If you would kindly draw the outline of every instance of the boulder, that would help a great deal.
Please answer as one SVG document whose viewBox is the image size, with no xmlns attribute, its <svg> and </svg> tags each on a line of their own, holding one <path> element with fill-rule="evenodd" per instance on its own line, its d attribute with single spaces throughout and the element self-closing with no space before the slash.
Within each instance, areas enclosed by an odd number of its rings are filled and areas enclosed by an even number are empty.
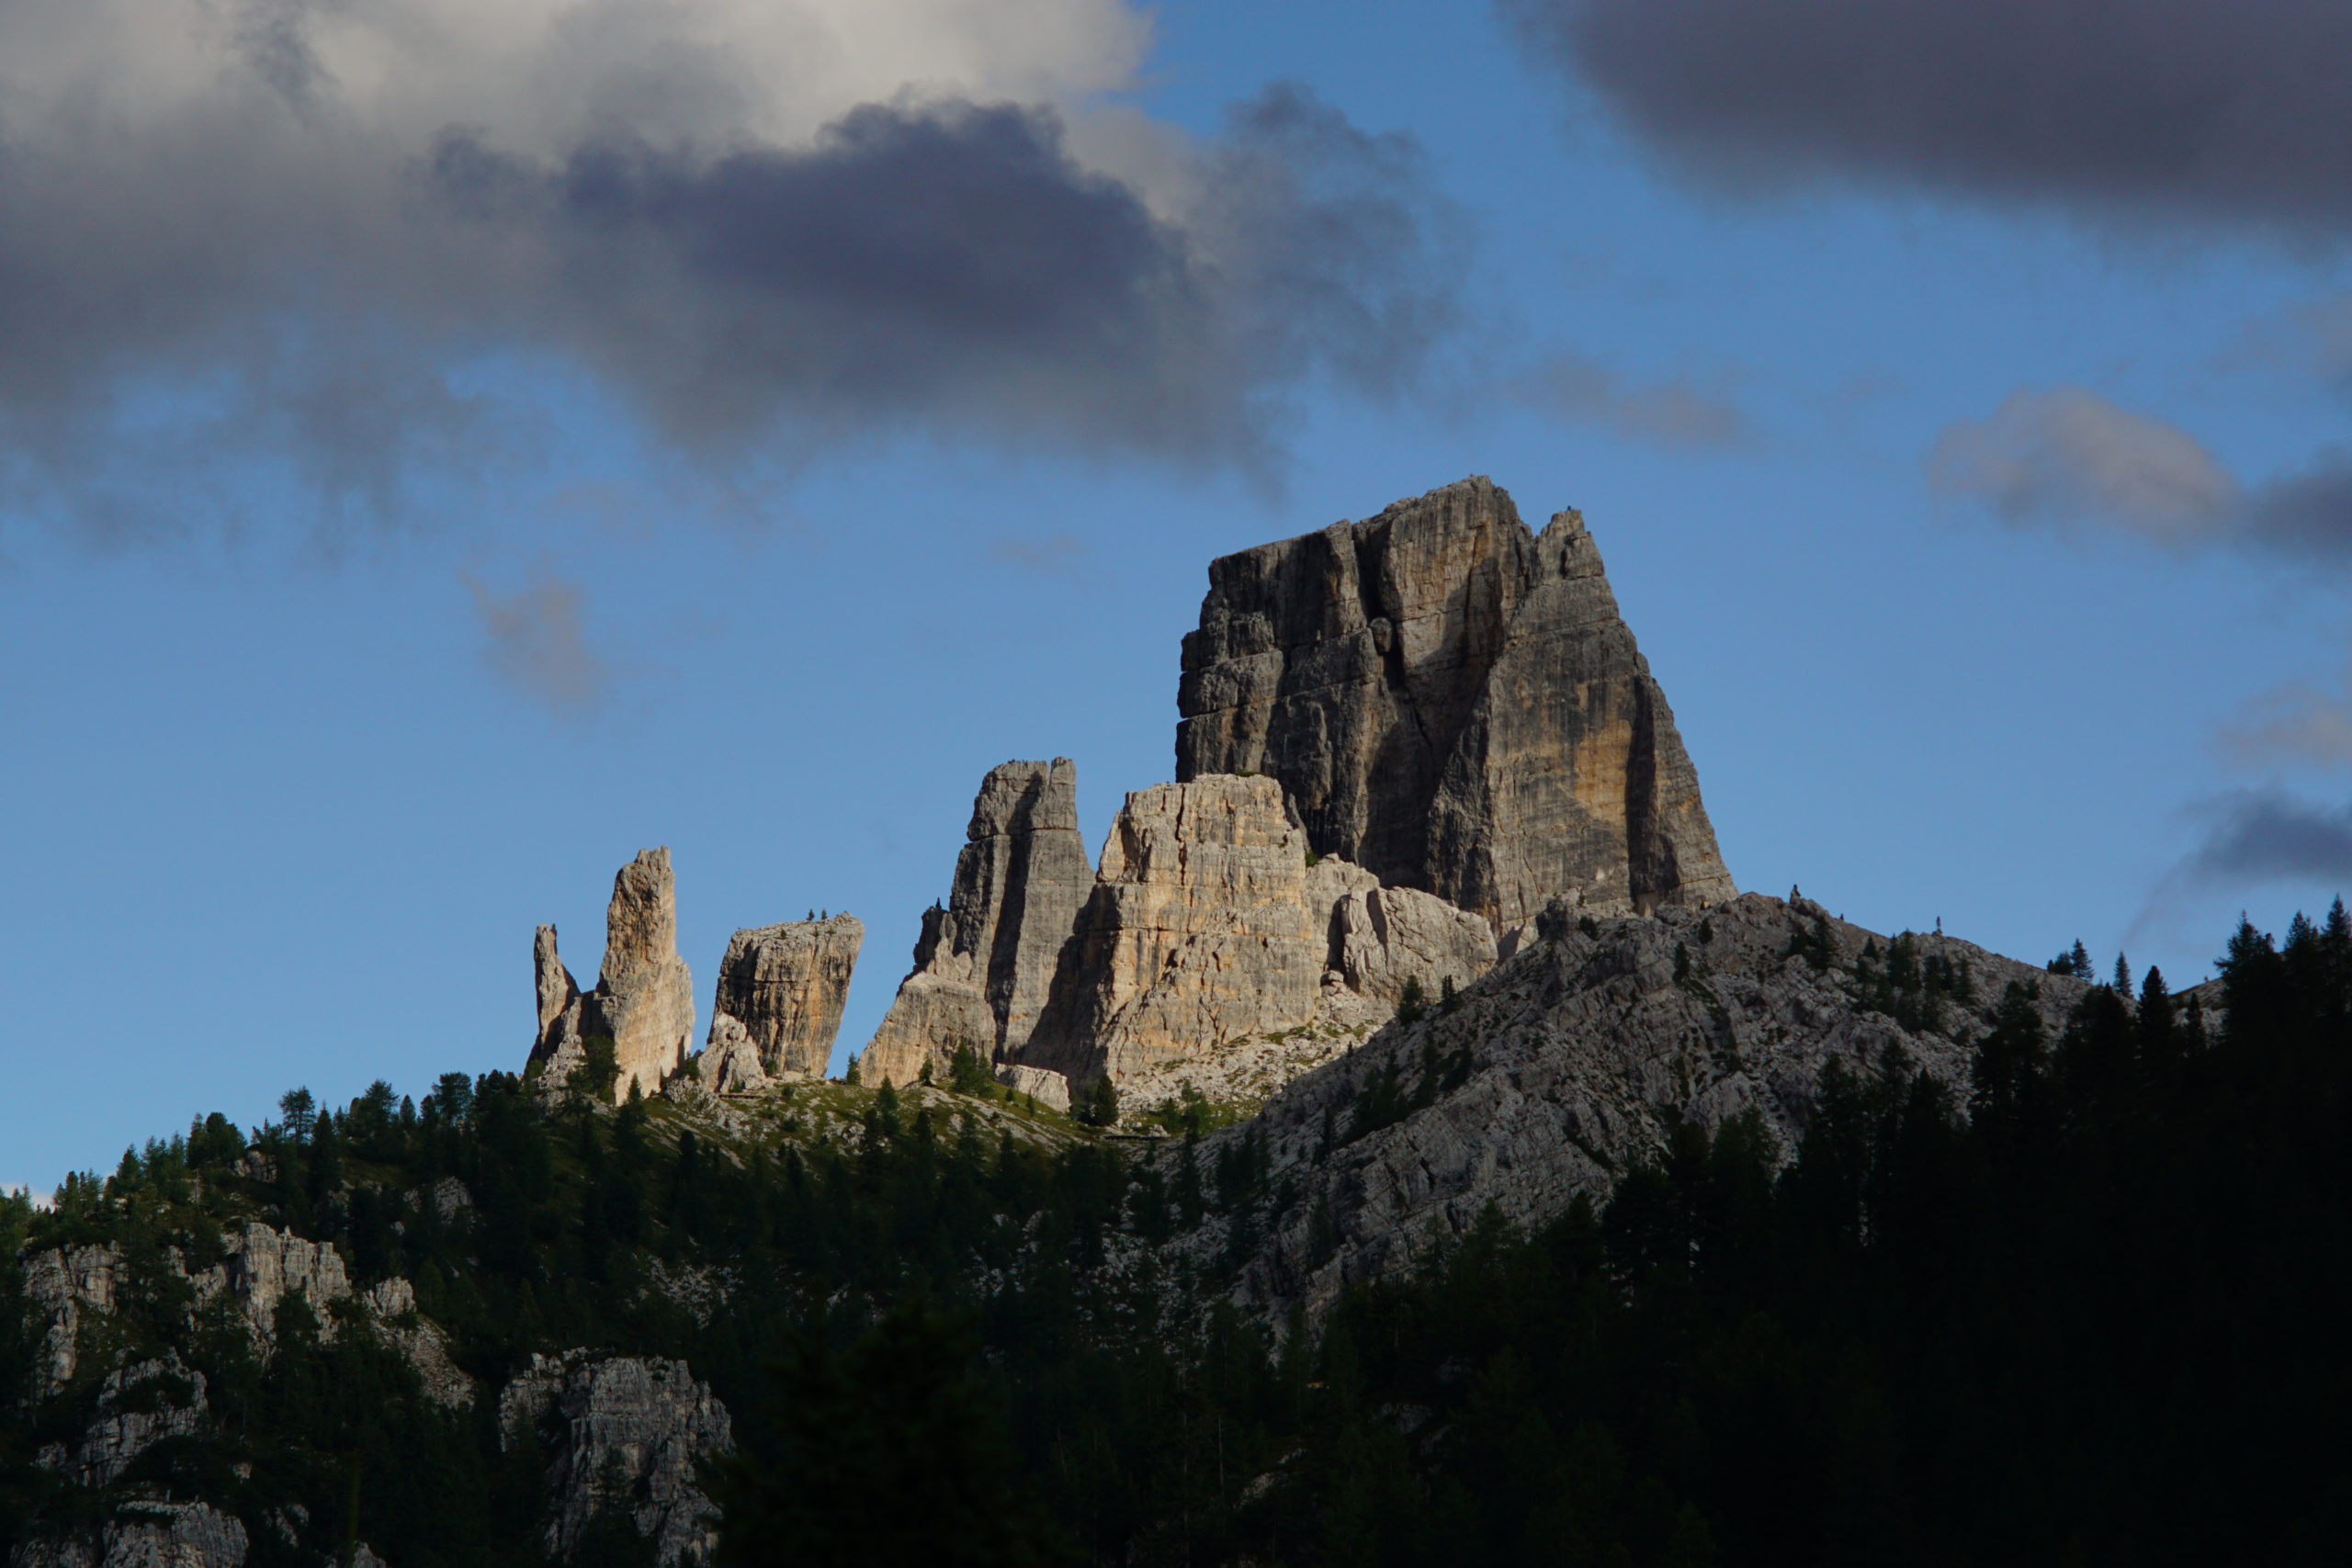
<svg viewBox="0 0 2352 1568">
<path fill-rule="evenodd" d="M 1539 536 L 1529 532 L 1507 493 L 1480 477 L 1396 503 L 1376 516 L 1215 560 L 1198 628 L 1183 639 L 1177 778 L 1261 772 L 1280 782 L 1315 852 L 1362 864 L 1385 885 L 1426 890 L 1506 928 L 1532 917 L 1552 896 L 1574 887 L 1603 915 L 1715 902 L 1734 894 L 1668 705 L 1619 613 L 1597 549 L 1578 513 L 1560 512 Z"/>
<path fill-rule="evenodd" d="M 1067 1112 L 1070 1105 L 1069 1079 L 1059 1072 L 1016 1064 L 1007 1064 L 998 1070 L 997 1080 L 1016 1093 L 1033 1098 L 1040 1104 L 1056 1111 Z"/>
<path fill-rule="evenodd" d="M 1349 989 L 1362 997 L 1395 1005 L 1404 999 L 1408 984 L 1418 983 L 1426 1000 L 1436 1001 L 1448 987 L 1464 987 L 1493 966 L 1497 959 L 1497 937 L 1487 920 L 1417 889 L 1375 886 L 1346 895 L 1333 909 L 1334 964 Z"/>
<path fill-rule="evenodd" d="M 695 1072 L 702 1087 L 714 1094 L 748 1093 L 763 1089 L 772 1081 L 763 1066 L 760 1051 L 741 1021 L 723 1012 L 715 1017 L 710 1038 L 695 1060 Z"/>
<path fill-rule="evenodd" d="M 1015 1054 L 1025 1044 L 1047 999 L 1063 947 L 1092 887 L 1093 874 L 1077 824 L 1074 762 L 1061 757 L 1046 761 L 1008 761 L 989 771 L 978 790 L 947 904 L 926 913 L 910 973 L 859 1063 L 865 1081 L 908 1083 L 919 1077 L 924 1060 L 942 1072 L 960 1047 L 969 1046 L 983 1063 Z"/>
<path fill-rule="evenodd" d="M 853 915 L 839 914 L 823 920 L 791 922 L 736 931 L 719 967 L 712 1026 L 705 1053 L 738 1032 L 754 1046 L 764 1076 L 823 1076 L 834 1043 L 864 935 L 863 924 Z"/>
</svg>

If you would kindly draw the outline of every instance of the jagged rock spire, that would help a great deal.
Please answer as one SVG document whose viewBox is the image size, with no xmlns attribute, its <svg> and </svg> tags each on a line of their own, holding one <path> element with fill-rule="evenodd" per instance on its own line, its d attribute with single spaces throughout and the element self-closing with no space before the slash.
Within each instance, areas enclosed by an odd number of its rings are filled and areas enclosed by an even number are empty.
<svg viewBox="0 0 2352 1568">
<path fill-rule="evenodd" d="M 906 1083 L 917 1077 L 926 1058 L 943 1067 L 959 1046 L 968 1045 L 983 1062 L 1020 1049 L 1046 1002 L 1057 963 L 1094 878 L 1076 820 L 1075 764 L 1068 758 L 1044 761 L 1008 761 L 989 771 L 979 786 L 947 904 L 926 912 L 911 971 L 860 1063 L 865 1081 Z"/>
</svg>

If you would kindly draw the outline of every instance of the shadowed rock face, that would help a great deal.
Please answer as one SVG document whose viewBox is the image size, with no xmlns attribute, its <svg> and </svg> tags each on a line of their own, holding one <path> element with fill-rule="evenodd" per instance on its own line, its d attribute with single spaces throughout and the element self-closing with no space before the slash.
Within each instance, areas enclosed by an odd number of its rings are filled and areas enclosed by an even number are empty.
<svg viewBox="0 0 2352 1568">
<path fill-rule="evenodd" d="M 735 1022 L 756 1048 L 763 1073 L 823 1076 L 834 1043 L 864 934 L 862 922 L 843 913 L 818 921 L 791 922 L 736 931 L 720 964 L 709 1046 L 720 1047 L 725 1025 Z"/>
<path fill-rule="evenodd" d="M 1009 761 L 989 772 L 978 792 L 946 907 L 927 912 L 910 973 L 860 1063 L 867 1082 L 913 1082 L 926 1059 L 943 1070 L 960 1045 L 969 1045 L 983 1063 L 1024 1044 L 1046 1001 L 1062 950 L 1092 886 L 1093 873 L 1077 826 L 1074 764 L 1067 758 L 1046 761 Z"/>
<path fill-rule="evenodd" d="M 662 1568 L 707 1561 L 717 1545 L 718 1511 L 700 1488 L 700 1461 L 731 1449 L 731 1420 L 725 1406 L 683 1361 L 574 1350 L 557 1357 L 538 1355 L 501 1393 L 499 1414 L 502 1449 L 512 1449 L 531 1427 L 548 1455 L 546 1548 L 557 1561 L 570 1561 L 596 1519 L 605 1482 L 616 1472 L 626 1486 L 627 1517 L 650 1546 L 652 1561 Z"/>
<path fill-rule="evenodd" d="M 691 975 L 676 950 L 675 896 L 669 852 L 665 847 L 640 852 L 617 874 L 607 916 L 607 937 L 598 986 L 590 999 L 585 1032 L 610 1034 L 619 1071 L 616 1085 L 616 1100 L 625 1100 L 634 1081 L 650 1096 L 659 1091 L 664 1079 L 684 1063 L 695 1020 Z"/>
<path fill-rule="evenodd" d="M 557 931 L 551 924 L 537 927 L 534 942 L 534 964 L 537 1005 L 538 1028 L 526 1068 L 544 1082 L 561 1083 L 585 1061 L 583 1042 L 585 998 L 559 954 Z"/>
<path fill-rule="evenodd" d="M 1394 505 L 1376 516 L 1215 560 L 1198 629 L 1184 637 L 1177 751 L 1178 779 L 1259 772 L 1278 779 L 1316 852 L 1358 863 L 1387 884 L 1426 890 L 1504 927 L 1530 919 L 1554 895 L 1574 889 L 1600 914 L 1713 902 L 1734 895 L 1670 710 L 1619 613 L 1597 549 L 1576 513 L 1558 513 L 1540 536 L 1531 534 L 1507 494 L 1479 477 Z"/>
</svg>

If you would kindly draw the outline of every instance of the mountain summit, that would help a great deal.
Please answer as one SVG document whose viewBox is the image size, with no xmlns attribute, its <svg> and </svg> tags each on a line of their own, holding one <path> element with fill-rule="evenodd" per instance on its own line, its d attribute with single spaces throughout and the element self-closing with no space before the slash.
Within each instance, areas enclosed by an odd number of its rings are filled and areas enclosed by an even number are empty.
<svg viewBox="0 0 2352 1568">
<path fill-rule="evenodd" d="M 1598 914 L 1707 904 L 1735 896 L 1671 711 L 1618 609 L 1596 547 L 1577 512 L 1557 513 L 1540 535 L 1530 532 L 1507 492 L 1476 476 L 1351 522 L 1216 559 L 1197 630 L 1184 637 L 1176 756 L 1180 781 L 1215 773 L 1267 773 L 1281 783 L 1317 853 L 1346 858 L 1389 884 L 1426 890 L 1505 927 L 1531 919 L 1554 896 L 1575 889 Z"/>
</svg>

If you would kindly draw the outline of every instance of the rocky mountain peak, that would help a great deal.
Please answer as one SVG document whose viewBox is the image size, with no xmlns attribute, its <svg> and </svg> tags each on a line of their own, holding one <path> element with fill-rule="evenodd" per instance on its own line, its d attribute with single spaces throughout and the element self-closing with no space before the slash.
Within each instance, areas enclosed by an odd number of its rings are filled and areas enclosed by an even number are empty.
<svg viewBox="0 0 2352 1568">
<path fill-rule="evenodd" d="M 1359 863 L 1385 884 L 1430 891 L 1504 928 L 1532 918 L 1553 895 L 1573 888 L 1601 913 L 1713 902 L 1734 893 L 1670 710 L 1619 612 L 1590 535 L 1577 513 L 1564 511 L 1536 536 L 1502 490 L 1480 476 L 1392 505 L 1375 516 L 1229 555 L 1212 563 L 1198 628 L 1184 637 L 1176 775 L 1261 773 L 1277 779 L 1316 852 Z"/>
</svg>

